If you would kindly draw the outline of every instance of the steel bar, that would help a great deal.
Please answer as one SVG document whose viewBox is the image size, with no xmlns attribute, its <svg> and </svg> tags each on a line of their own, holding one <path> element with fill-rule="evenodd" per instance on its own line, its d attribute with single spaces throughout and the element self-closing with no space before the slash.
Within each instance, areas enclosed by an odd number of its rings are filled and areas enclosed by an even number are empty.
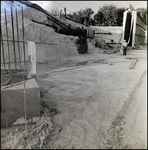
<svg viewBox="0 0 148 150">
<path fill-rule="evenodd" d="M 19 84 L 24 84 L 24 81 L 20 81 L 22 82 L 19 82 L 11 84 L 5 86 L 1 86 L 1 90 L 12 87 L 12 86 L 21 85 Z"/>
<path fill-rule="evenodd" d="M 16 59 L 15 46 L 15 41 L 14 43 L 15 39 L 14 34 L 14 29 L 13 16 L 13 11 L 11 6 L 11 14 L 12 26 L 12 30 L 13 42 L 14 54 L 15 68 L 16 70 Z"/>
<path fill-rule="evenodd" d="M 26 86 L 25 82 L 26 82 L 24 77 L 24 109 L 25 121 L 25 128 L 27 131 L 27 122 L 26 109 Z"/>
<path fill-rule="evenodd" d="M 59 45 L 57 44 L 51 43 L 47 43 L 35 42 L 36 44 L 40 44 L 53 45 Z M 28 42 L 26 41 L 19 41 L 20 42 L 23 43 L 23 42 L 26 43 Z M 12 42 L 13 42 L 13 41 L 14 40 L 9 40 L 8 41 Z M 8 40 L 1 40 L 0 41 L 6 41 Z M 18 41 L 15 41 L 14 42 L 18 42 Z"/>
<path fill-rule="evenodd" d="M 22 28 L 23 36 L 23 40 L 24 42 L 24 21 L 23 10 L 23 6 L 22 8 Z M 26 66 L 25 53 L 25 44 L 23 41 L 23 46 L 24 56 L 24 63 L 25 69 L 26 71 Z"/>
<path fill-rule="evenodd" d="M 4 50 L 3 40 L 1 40 L 2 46 L 2 52 L 4 65 L 4 69 L 6 69 L 5 64 L 5 63 Z M 1 31 L 1 39 L 3 39 L 2 34 L 2 28 Z"/>
<path fill-rule="evenodd" d="M 35 42 L 36 44 L 40 44 L 53 45 L 59 45 L 57 44 L 51 43 L 47 43 Z M 26 41 L 18 41 L 20 42 L 24 43 L 22 42 L 27 43 L 27 41 Z M 8 41 L 13 42 L 13 40 L 9 40 Z M 18 42 L 16 39 L 14 42 Z M 8 40 L 1 40 L 2 41 L 6 41 Z"/>
<path fill-rule="evenodd" d="M 145 38 L 146 36 L 138 34 L 134 34 L 137 36 L 139 36 Z"/>
<path fill-rule="evenodd" d="M 27 43 L 27 41 L 21 41 L 15 40 L 14 42 L 23 42 Z M 12 40 L 0 40 L 3 41 L 8 41 L 12 42 L 14 41 Z"/>
<path fill-rule="evenodd" d="M 20 51 L 19 40 L 19 36 L 18 25 L 18 21 L 17 12 L 17 8 L 16 11 L 16 22 L 17 32 L 17 36 L 18 42 L 17 40 L 18 44 L 18 48 L 19 60 L 19 66 L 21 69 L 21 64 Z"/>
<path fill-rule="evenodd" d="M 36 44 L 40 44 L 53 45 L 57 45 L 59 44 L 49 43 L 45 43 L 35 42 Z"/>
<path fill-rule="evenodd" d="M 7 135 L 9 132 L 9 130 L 7 118 L 6 116 L 5 118 L 7 129 Z"/>
<path fill-rule="evenodd" d="M 7 20 L 6 9 L 4 9 L 5 13 L 5 18 L 6 26 L 6 30 L 7 40 L 8 52 L 9 61 L 9 65 L 8 70 L 12 69 L 11 68 L 10 59 L 10 55 L 9 44 L 8 37 L 8 33 Z"/>
<path fill-rule="evenodd" d="M 140 27 L 141 27 L 145 32 L 146 28 L 142 26 L 137 23 L 135 24 Z"/>
<path fill-rule="evenodd" d="M 110 33 L 94 33 L 97 34 L 107 34 L 111 35 L 113 33 L 108 32 Z"/>
</svg>

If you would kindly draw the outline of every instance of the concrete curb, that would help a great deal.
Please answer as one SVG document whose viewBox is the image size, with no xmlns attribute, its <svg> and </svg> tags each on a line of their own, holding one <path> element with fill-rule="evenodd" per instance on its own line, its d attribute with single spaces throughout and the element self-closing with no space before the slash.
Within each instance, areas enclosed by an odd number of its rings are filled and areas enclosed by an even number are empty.
<svg viewBox="0 0 148 150">
<path fill-rule="evenodd" d="M 43 74 L 39 74 L 38 73 L 37 78 L 40 77 L 40 78 L 43 77 L 48 77 L 49 74 L 54 73 L 60 72 L 67 71 L 75 69 L 87 67 L 92 66 L 98 65 L 100 64 L 95 64 L 93 65 L 84 65 L 77 67 L 70 67 L 62 69 L 52 70 L 54 71 L 47 72 Z"/>
<path fill-rule="evenodd" d="M 130 104 L 131 103 L 134 92 L 139 85 L 143 76 L 146 74 L 147 70 L 147 68 L 142 74 L 140 77 L 138 81 L 131 92 L 130 93 L 128 98 L 125 102 L 122 107 L 119 111 L 116 117 L 114 118 L 113 122 L 118 118 L 123 116 L 126 111 L 127 108 Z"/>
<path fill-rule="evenodd" d="M 69 67 L 63 68 L 65 67 L 57 69 L 56 69 L 52 71 L 47 72 L 43 74 L 39 74 L 38 73 L 37 78 L 48 77 L 49 74 L 54 73 L 67 71 L 75 69 L 87 67 L 91 66 L 102 65 L 98 63 L 93 63 L 91 64 L 83 65 L 71 67 Z M 106 61 L 106 64 L 113 65 L 113 63 L 108 60 L 104 60 Z"/>
<path fill-rule="evenodd" d="M 129 68 L 129 69 L 133 69 L 135 65 L 138 60 L 136 57 L 135 59 L 131 64 Z"/>
</svg>

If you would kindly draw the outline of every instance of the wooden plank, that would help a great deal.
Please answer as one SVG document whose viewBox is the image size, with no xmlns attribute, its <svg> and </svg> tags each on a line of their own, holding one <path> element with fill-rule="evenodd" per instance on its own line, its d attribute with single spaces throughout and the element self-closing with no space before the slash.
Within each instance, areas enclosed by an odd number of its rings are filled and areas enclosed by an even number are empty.
<svg viewBox="0 0 148 150">
<path fill-rule="evenodd" d="M 129 68 L 129 69 L 133 69 L 134 68 L 136 63 L 138 60 L 136 57 L 135 59 L 131 64 Z"/>
</svg>

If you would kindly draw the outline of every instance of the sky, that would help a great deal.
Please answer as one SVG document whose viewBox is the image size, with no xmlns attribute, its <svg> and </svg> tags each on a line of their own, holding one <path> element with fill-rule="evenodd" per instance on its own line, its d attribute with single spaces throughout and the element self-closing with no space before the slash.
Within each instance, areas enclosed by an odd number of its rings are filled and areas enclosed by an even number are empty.
<svg viewBox="0 0 148 150">
<path fill-rule="evenodd" d="M 90 8 L 95 11 L 96 14 L 99 8 L 100 7 L 101 7 L 106 4 L 109 5 L 109 4 L 113 4 L 119 8 L 123 7 L 128 8 L 130 5 L 131 4 L 135 9 L 140 8 L 147 8 L 147 1 L 32 1 L 30 2 L 35 3 L 39 5 L 45 9 L 46 10 L 50 12 L 52 11 L 50 10 L 57 8 L 58 10 L 62 10 L 64 13 L 64 7 L 66 7 L 67 13 L 70 13 L 78 11 L 81 9 L 84 9 L 89 7 Z"/>
</svg>

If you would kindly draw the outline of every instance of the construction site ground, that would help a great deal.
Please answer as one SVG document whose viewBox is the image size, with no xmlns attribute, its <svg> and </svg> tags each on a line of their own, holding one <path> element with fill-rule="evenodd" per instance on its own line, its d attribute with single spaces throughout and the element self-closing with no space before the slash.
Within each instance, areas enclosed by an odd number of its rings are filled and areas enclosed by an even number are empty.
<svg viewBox="0 0 148 150">
<path fill-rule="evenodd" d="M 30 7 L 27 8 L 18 2 L 11 2 L 4 2 L 9 14 L 7 25 L 10 38 L 12 40 L 12 30 L 10 13 L 11 7 L 16 8 L 20 11 L 24 7 L 24 38 L 27 45 L 27 41 L 34 41 L 36 46 L 36 64 L 37 74 L 36 79 L 40 88 L 41 94 L 41 116 L 32 120 L 24 120 L 23 116 L 17 120 L 11 127 L 1 128 L 1 148 L 8 149 L 74 149 L 83 148 L 99 149 L 104 148 L 108 149 L 115 148 L 142 148 L 147 148 L 147 90 L 146 82 L 147 80 L 147 47 L 141 46 L 137 49 L 133 50 L 129 49 L 126 56 L 121 55 L 118 48 L 116 44 L 112 47 L 105 47 L 105 45 L 113 39 L 115 43 L 120 42 L 122 31 L 122 27 L 95 27 L 96 34 L 94 39 L 87 39 L 88 43 L 88 54 L 78 54 L 76 41 L 79 37 L 60 34 L 55 32 L 53 28 L 31 21 L 33 19 L 39 22 L 47 21 L 47 16 L 42 12 Z M 21 12 L 18 15 L 18 23 L 20 40 L 23 40 L 22 26 L 22 17 Z M 2 10 L 3 17 L 1 18 L 2 24 L 3 37 L 6 41 L 5 14 L 3 10 Z M 13 44 L 10 44 L 11 54 L 10 56 L 13 58 Z M 81 26 L 78 24 L 71 21 L 69 23 L 73 26 Z M 99 48 L 95 47 L 95 42 L 96 40 L 101 47 Z M 103 33 L 114 31 L 111 35 Z M 24 122 L 28 122 L 26 127 L 24 123 Z M 16 21 L 14 18 L 14 26 Z M 136 64 L 133 63 L 137 60 Z M 90 29 L 94 29 L 92 26 Z"/>
<path fill-rule="evenodd" d="M 126 146 L 131 146 L 127 148 L 137 148 L 144 148 L 147 146 L 146 131 L 146 84 L 147 58 L 147 51 L 146 48 L 142 50 L 133 50 L 128 51 L 126 56 L 118 54 L 99 54 L 97 53 L 81 55 L 66 59 L 59 63 L 53 71 L 49 66 L 44 65 L 45 68 L 41 67 L 37 70 L 39 74 L 42 72 L 49 71 L 42 76 L 38 76 L 39 85 L 46 94 L 44 95 L 43 100 L 47 105 L 54 105 L 58 112 L 53 118 L 54 123 L 58 125 L 61 129 L 61 131 L 51 139 L 50 147 L 55 148 L 102 148 L 106 147 L 117 148 L 126 148 Z M 127 112 L 120 116 L 127 116 L 127 119 L 122 119 L 127 137 L 124 135 L 124 145 L 116 139 L 118 141 L 113 141 L 108 145 L 106 140 L 109 136 L 112 139 L 108 132 L 110 127 L 114 120 L 120 113 L 122 114 L 122 108 L 131 110 L 131 114 Z M 139 96 L 131 96 L 136 89 L 139 82 L 145 82 L 142 88 L 137 90 Z M 139 58 L 133 69 L 128 69 L 134 61 L 134 58 Z M 120 131 L 116 130 L 117 134 Z M 128 106 L 130 100 L 131 104 Z M 116 146 L 114 142 L 118 143 Z M 141 79 L 142 75 L 144 79 Z M 130 128 L 132 123 L 132 129 Z M 128 122 L 131 121 L 131 124 Z"/>
<path fill-rule="evenodd" d="M 70 148 L 74 149 L 95 148 L 95 149 L 102 148 L 110 149 L 111 148 L 147 148 L 147 108 L 146 110 L 147 102 L 147 88 L 146 84 L 147 78 L 147 47 L 143 49 L 137 50 L 129 50 L 125 56 L 116 53 L 108 54 L 95 53 L 73 56 L 67 58 L 60 62 L 56 61 L 50 62 L 46 64 L 37 63 L 37 80 L 40 87 L 42 96 L 41 101 L 43 113 L 48 112 L 50 113 L 49 117 L 51 118 L 52 130 L 47 131 L 48 138 L 43 139 L 44 143 L 39 143 L 37 148 L 51 148 L 58 149 L 56 148 L 64 149 Z M 16 142 L 18 133 L 23 129 L 18 126 L 12 128 L 10 127 L 9 129 L 15 138 L 11 138 L 11 142 L 6 142 L 6 137 L 5 137 L 7 129 L 2 129 L 2 139 L 1 144 L 3 148 L 21 148 L 20 144 L 24 148 L 28 148 L 22 141 Z M 133 69 L 130 69 L 131 64 L 135 61 L 134 58 L 139 58 Z M 40 135 L 36 133 L 32 135 L 35 138 Z M 14 139 L 17 144 L 14 145 Z M 50 128 L 50 125 L 45 128 Z M 33 131 L 33 128 L 28 129 Z M 32 143 L 32 140 L 28 142 Z"/>
</svg>

